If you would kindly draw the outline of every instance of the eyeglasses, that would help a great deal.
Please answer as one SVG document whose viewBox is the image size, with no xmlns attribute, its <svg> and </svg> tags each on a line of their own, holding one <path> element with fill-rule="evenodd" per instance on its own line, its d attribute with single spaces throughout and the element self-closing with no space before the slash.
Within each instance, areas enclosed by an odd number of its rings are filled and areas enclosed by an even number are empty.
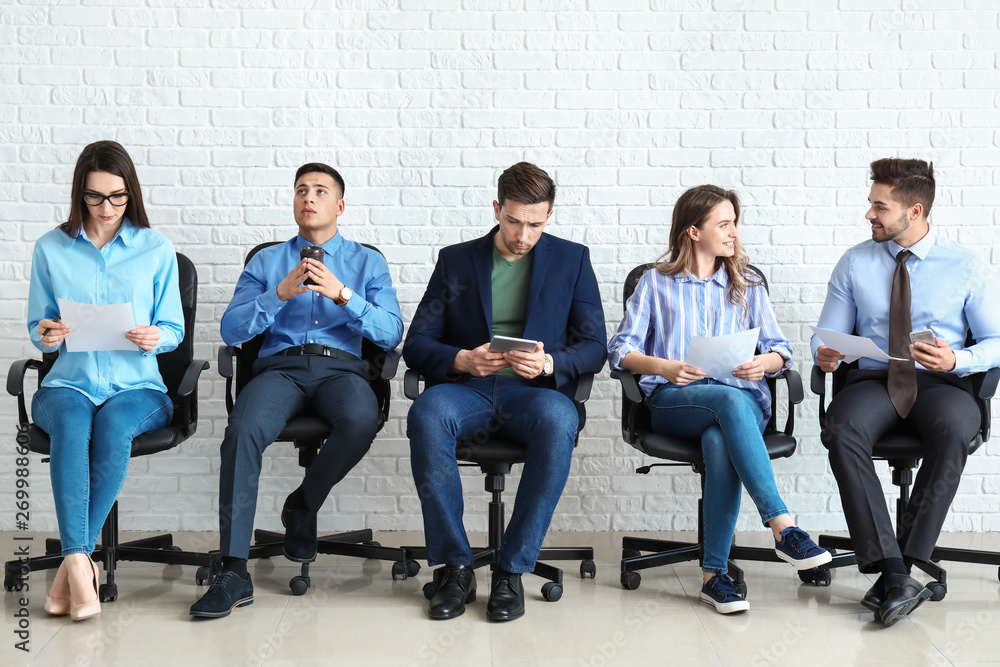
<svg viewBox="0 0 1000 667">
<path fill-rule="evenodd" d="M 128 203 L 129 193 L 118 193 L 105 196 L 94 192 L 88 192 L 83 195 L 84 202 L 91 206 L 101 206 L 106 200 L 110 202 L 112 206 L 119 207 L 124 206 Z"/>
</svg>

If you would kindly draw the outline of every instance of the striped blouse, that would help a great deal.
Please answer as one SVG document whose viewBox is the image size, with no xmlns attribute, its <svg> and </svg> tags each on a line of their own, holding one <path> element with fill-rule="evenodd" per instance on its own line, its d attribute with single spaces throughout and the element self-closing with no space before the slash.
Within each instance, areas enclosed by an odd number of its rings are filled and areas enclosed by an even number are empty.
<svg viewBox="0 0 1000 667">
<path fill-rule="evenodd" d="M 727 299 L 728 275 L 723 265 L 710 279 L 698 280 L 687 271 L 670 277 L 655 269 L 648 270 L 641 278 L 634 293 L 627 302 L 625 315 L 609 344 L 609 358 L 612 368 L 619 369 L 621 361 L 630 351 L 674 361 L 686 359 L 692 336 L 721 336 L 760 327 L 758 346 L 759 353 L 778 352 L 785 360 L 783 367 L 774 376 L 791 367 L 792 352 L 790 344 L 778 326 L 766 289 L 759 281 L 748 283 L 746 295 L 747 308 L 745 321 L 741 321 L 742 313 Z M 757 401 L 766 419 L 771 415 L 771 398 L 765 379 L 754 382 L 730 377 L 718 380 L 725 384 L 750 390 Z M 647 397 L 660 384 L 669 382 L 660 375 L 643 375 L 639 384 Z M 757 277 L 748 271 L 751 280 Z"/>
</svg>

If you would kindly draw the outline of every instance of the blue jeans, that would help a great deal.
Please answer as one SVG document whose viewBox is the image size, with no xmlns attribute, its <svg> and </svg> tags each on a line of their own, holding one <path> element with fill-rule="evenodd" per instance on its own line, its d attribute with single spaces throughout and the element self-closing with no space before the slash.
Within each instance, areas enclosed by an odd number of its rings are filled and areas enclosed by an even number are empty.
<svg viewBox="0 0 1000 667">
<path fill-rule="evenodd" d="M 722 572 L 728 571 L 728 557 L 740 507 L 741 481 L 755 503 L 764 523 L 788 512 L 777 490 L 770 461 L 762 435 L 766 422 L 756 401 L 750 391 L 722 384 L 710 379 L 705 379 L 682 386 L 662 385 L 653 392 L 648 401 L 652 415 L 652 428 L 657 433 L 686 438 L 700 437 L 705 468 L 705 487 L 703 501 L 703 518 L 705 537 L 703 571 Z"/>
<path fill-rule="evenodd" d="M 455 383 L 444 383 L 427 388 L 411 405 L 407 420 L 407 435 L 410 441 L 412 471 L 422 509 L 429 564 L 473 564 L 473 554 L 463 524 L 463 494 L 456 454 L 457 440 L 472 438 L 485 441 L 492 433 L 523 443 L 528 450 L 509 523 L 498 559 L 500 567 L 512 573 L 532 572 L 555 509 L 568 477 L 579 417 L 576 406 L 570 398 L 552 389 L 532 386 L 510 377 L 492 376 Z"/>
<path fill-rule="evenodd" d="M 150 389 L 133 389 L 116 394 L 99 406 L 75 389 L 59 387 L 42 387 L 33 395 L 32 408 L 33 422 L 50 436 L 51 479 L 63 555 L 74 553 L 92 554 L 102 528 L 123 484 L 129 464 L 133 439 L 144 432 L 167 426 L 172 418 L 172 402 L 165 393 Z"/>
</svg>

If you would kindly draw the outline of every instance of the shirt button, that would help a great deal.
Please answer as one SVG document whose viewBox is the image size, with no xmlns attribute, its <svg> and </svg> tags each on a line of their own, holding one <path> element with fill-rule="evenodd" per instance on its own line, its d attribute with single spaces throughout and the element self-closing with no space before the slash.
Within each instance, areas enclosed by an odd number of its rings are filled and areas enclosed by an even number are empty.
<svg viewBox="0 0 1000 667">
<path fill-rule="evenodd" d="M 309 340 L 309 343 L 313 343 L 314 342 L 313 340 Z"/>
<path fill-rule="evenodd" d="M 102 377 L 106 377 L 106 373 L 102 373 Z"/>
<path fill-rule="evenodd" d="M 102 266 L 99 270 L 100 272 L 104 272 L 105 270 Z"/>
<path fill-rule="evenodd" d="M 318 325 L 319 322 L 317 321 L 313 321 L 315 322 L 313 323 Z"/>
<path fill-rule="evenodd" d="M 104 294 L 103 293 L 99 295 L 99 298 L 103 299 L 104 298 Z"/>
</svg>

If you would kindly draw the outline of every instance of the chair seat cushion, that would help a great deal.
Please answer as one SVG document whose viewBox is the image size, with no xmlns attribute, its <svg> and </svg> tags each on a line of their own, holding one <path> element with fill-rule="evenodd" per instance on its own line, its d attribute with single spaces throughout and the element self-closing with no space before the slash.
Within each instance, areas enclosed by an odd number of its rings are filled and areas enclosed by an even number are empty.
<svg viewBox="0 0 1000 667">
<path fill-rule="evenodd" d="M 526 455 L 526 449 L 524 445 L 516 441 L 500 437 L 494 436 L 483 442 L 472 440 L 464 440 L 459 442 L 456 447 L 456 453 L 458 460 L 480 464 L 509 464 L 524 463 Z"/>
<path fill-rule="evenodd" d="M 661 435 L 651 432 L 641 432 L 633 446 L 643 453 L 657 458 L 693 464 L 699 464 L 703 463 L 700 441 Z M 790 457 L 796 449 L 796 441 L 794 437 L 780 432 L 765 432 L 764 441 L 771 459 Z"/>
<path fill-rule="evenodd" d="M 318 417 L 306 415 L 295 417 L 288 422 L 276 440 L 283 442 L 312 440 L 325 441 L 333 429 L 328 422 Z"/>
<path fill-rule="evenodd" d="M 163 428 L 148 431 L 133 439 L 131 457 L 150 455 L 173 448 L 185 439 L 179 428 L 171 425 Z M 49 436 L 44 430 L 31 423 L 28 432 L 28 446 L 30 451 L 45 455 L 50 455 L 50 441 Z"/>
<path fill-rule="evenodd" d="M 915 467 L 916 460 L 923 458 L 924 448 L 922 439 L 918 435 L 903 433 L 892 433 L 880 438 L 873 447 L 873 457 L 881 459 L 893 460 L 912 459 L 914 463 L 907 467 Z M 975 438 L 968 443 L 968 451 L 970 455 L 979 449 L 983 442 L 981 435 L 977 434 Z"/>
</svg>

